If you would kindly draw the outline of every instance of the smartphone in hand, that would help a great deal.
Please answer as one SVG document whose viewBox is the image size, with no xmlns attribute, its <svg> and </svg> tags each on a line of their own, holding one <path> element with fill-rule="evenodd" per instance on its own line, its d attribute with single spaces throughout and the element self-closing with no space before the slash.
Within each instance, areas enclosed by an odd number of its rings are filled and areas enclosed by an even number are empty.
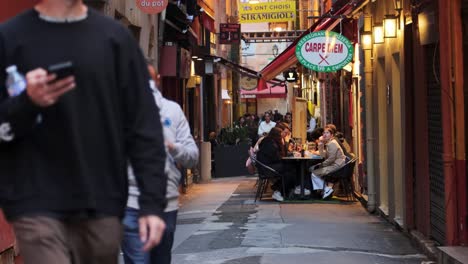
<svg viewBox="0 0 468 264">
<path fill-rule="evenodd" d="M 66 77 L 70 76 L 74 74 L 74 66 L 72 62 L 70 61 L 65 61 L 67 62 L 63 62 L 51 65 L 47 69 L 49 74 L 56 74 L 57 77 L 56 80 L 62 79 Z"/>
</svg>

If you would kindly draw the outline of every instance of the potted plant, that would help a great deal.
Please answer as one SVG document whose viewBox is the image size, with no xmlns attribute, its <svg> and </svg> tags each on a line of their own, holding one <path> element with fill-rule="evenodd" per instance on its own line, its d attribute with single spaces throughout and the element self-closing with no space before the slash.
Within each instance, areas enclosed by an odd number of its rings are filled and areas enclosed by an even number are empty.
<svg viewBox="0 0 468 264">
<path fill-rule="evenodd" d="M 250 145 L 250 141 L 248 137 L 248 131 L 247 127 L 226 127 L 220 130 L 218 139 L 219 145 L 214 148 L 214 159 L 216 168 L 215 171 L 215 177 L 228 177 L 248 175 L 249 174 L 245 166 L 245 163 L 248 157 L 248 152 Z"/>
</svg>

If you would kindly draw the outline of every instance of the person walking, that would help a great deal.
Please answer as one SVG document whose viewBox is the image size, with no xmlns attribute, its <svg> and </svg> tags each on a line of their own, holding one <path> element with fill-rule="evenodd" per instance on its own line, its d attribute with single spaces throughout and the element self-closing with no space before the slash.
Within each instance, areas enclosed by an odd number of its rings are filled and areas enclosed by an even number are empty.
<svg viewBox="0 0 468 264">
<path fill-rule="evenodd" d="M 181 173 L 178 167 L 187 168 L 192 168 L 197 164 L 199 156 L 198 148 L 190 132 L 190 128 L 183 111 L 177 103 L 164 98 L 158 89 L 160 86 L 160 78 L 156 70 L 151 66 L 149 66 L 149 71 L 154 81 L 152 81 L 154 99 L 160 110 L 160 122 L 162 123 L 167 153 L 165 172 L 167 176 L 167 194 L 168 204 L 164 213 L 164 219 L 166 224 L 166 228 L 161 243 L 151 250 L 149 254 L 142 251 L 143 246 L 139 238 L 138 229 L 138 213 L 139 208 L 138 201 L 139 191 L 133 174 L 130 169 L 129 178 L 129 197 L 126 212 L 124 219 L 124 238 L 122 244 L 122 250 L 125 264 L 143 264 L 148 263 L 171 264 L 171 252 L 175 233 L 178 208 L 179 184 L 181 180 Z"/>
<path fill-rule="evenodd" d="M 167 203 L 166 196 L 167 179 L 164 170 L 166 157 L 161 124 L 153 121 L 159 118 L 159 110 L 152 99 L 145 59 L 134 38 L 128 30 L 119 23 L 90 9 L 80 0 L 42 0 L 33 8 L 0 25 L 0 125 L 3 135 L 0 140 L 0 204 L 8 220 L 12 224 L 24 263 L 29 264 L 99 264 L 117 263 L 122 232 L 121 220 L 124 214 L 128 193 L 127 162 L 132 164 L 141 192 L 139 199 L 139 235 L 146 251 L 160 242 L 165 226 L 162 216 Z M 18 93 L 11 94 L 5 85 L 7 77 L 4 69 L 14 64 L 18 71 L 26 74 L 26 82 L 16 75 L 13 85 Z M 59 63 L 65 70 L 54 74 L 44 69 Z"/>
</svg>

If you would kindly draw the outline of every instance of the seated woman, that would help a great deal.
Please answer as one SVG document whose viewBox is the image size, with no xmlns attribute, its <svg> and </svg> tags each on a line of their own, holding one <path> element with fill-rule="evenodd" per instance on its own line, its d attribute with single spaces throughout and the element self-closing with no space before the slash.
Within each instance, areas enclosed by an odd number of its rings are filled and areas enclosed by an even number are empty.
<svg viewBox="0 0 468 264">
<path fill-rule="evenodd" d="M 293 141 L 291 137 L 291 131 L 288 124 L 284 122 L 278 122 L 277 124 L 276 122 L 276 127 L 282 129 L 281 138 L 282 136 L 282 144 L 285 149 L 286 155 L 287 156 L 292 156 L 292 154 L 289 149 L 289 144 Z"/>
<path fill-rule="evenodd" d="M 274 126 L 268 134 L 261 142 L 257 154 L 257 160 L 269 166 L 277 171 L 281 174 L 285 176 L 285 187 L 287 191 L 290 185 L 287 181 L 292 178 L 289 174 L 295 173 L 290 170 L 286 168 L 282 162 L 281 158 L 286 155 L 285 149 L 283 144 L 282 133 L 282 129 Z M 282 182 L 280 178 L 277 181 L 273 183 L 271 187 L 274 192 L 272 198 L 278 201 L 283 201 L 284 199 L 281 190 Z"/>
<path fill-rule="evenodd" d="M 336 132 L 336 128 L 334 124 L 329 124 L 325 126 L 323 134 L 318 143 L 320 155 L 325 159 L 321 164 L 319 168 L 314 168 L 311 175 L 312 185 L 314 190 L 324 190 L 322 197 L 323 200 L 333 193 L 333 189 L 331 187 L 327 186 L 324 187 L 325 183 L 322 177 L 327 174 L 336 170 L 343 166 L 346 158 L 342 149 L 337 141 L 334 136 Z"/>
<path fill-rule="evenodd" d="M 287 123 L 283 122 L 279 122 L 274 126 L 279 128 L 283 131 L 281 133 L 282 143 L 281 147 L 284 147 L 286 152 L 286 156 L 290 156 L 289 149 L 289 143 L 287 143 L 292 141 L 290 128 L 289 127 Z M 267 135 L 260 137 L 253 148 L 253 153 L 257 153 L 260 147 L 260 145 L 262 141 L 266 136 Z"/>
</svg>

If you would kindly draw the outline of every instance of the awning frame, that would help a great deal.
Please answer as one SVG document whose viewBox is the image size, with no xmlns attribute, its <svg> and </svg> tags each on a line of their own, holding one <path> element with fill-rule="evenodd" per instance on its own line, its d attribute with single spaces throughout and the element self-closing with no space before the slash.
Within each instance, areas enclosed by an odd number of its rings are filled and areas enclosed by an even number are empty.
<svg viewBox="0 0 468 264">
<path fill-rule="evenodd" d="M 217 56 L 213 56 L 209 55 L 211 56 L 206 56 L 203 58 L 213 60 L 213 62 L 221 64 L 229 68 L 234 71 L 239 73 L 243 75 L 258 79 L 257 91 L 261 91 L 267 89 L 269 89 L 267 83 L 274 86 L 279 85 L 285 87 L 285 92 L 276 94 L 269 94 L 275 97 L 283 97 L 283 95 L 287 94 L 287 87 L 284 81 L 275 78 L 271 80 L 266 81 L 260 78 L 258 72 L 233 62 L 222 57 Z M 264 97 L 262 98 L 269 97 L 268 94 L 261 94 L 259 98 Z"/>
<path fill-rule="evenodd" d="M 370 0 L 355 0 L 351 1 L 347 0 L 339 0 L 334 3 L 331 9 L 320 17 L 311 27 L 302 34 L 281 53 L 259 72 L 261 79 L 267 81 L 272 79 L 292 66 L 298 63 L 298 61 L 295 55 L 295 49 L 297 44 L 301 38 L 312 32 L 323 30 L 328 30 L 332 29 L 339 24 L 342 17 L 347 17 L 354 14 L 368 3 Z"/>
<path fill-rule="evenodd" d="M 233 62 L 222 57 L 216 56 L 209 56 L 204 58 L 209 58 L 213 60 L 213 62 L 222 64 L 227 67 L 228 67 L 232 70 L 244 75 L 248 76 L 252 78 L 260 79 L 260 76 L 258 72 Z M 267 82 L 276 85 L 281 85 L 285 82 L 284 81 L 279 79 L 274 78 L 272 79 L 265 82 Z"/>
</svg>

